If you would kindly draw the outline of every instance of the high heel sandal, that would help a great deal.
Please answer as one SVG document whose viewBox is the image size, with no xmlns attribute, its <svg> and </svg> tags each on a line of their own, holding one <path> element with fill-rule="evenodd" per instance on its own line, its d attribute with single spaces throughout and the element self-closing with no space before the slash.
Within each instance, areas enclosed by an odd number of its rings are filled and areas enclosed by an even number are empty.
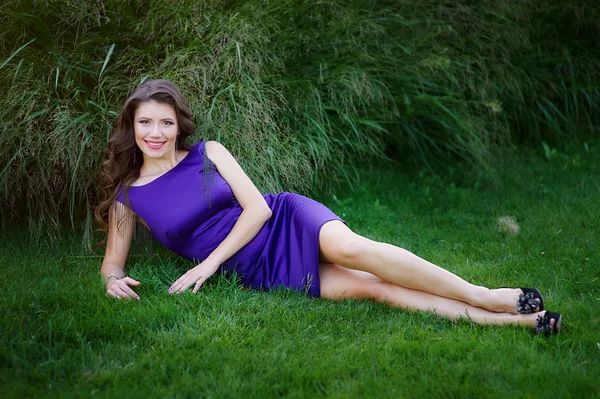
<svg viewBox="0 0 600 399">
<path fill-rule="evenodd" d="M 547 311 L 543 316 L 538 316 L 536 323 L 536 333 L 541 334 L 546 334 L 551 333 L 555 334 L 560 331 L 560 327 L 562 316 L 560 313 L 552 312 Z M 552 326 L 550 325 L 550 321 L 554 318 L 554 325 Z"/>
<path fill-rule="evenodd" d="M 544 310 L 544 305 L 542 297 L 540 293 L 537 289 L 532 288 L 528 288 L 516 287 L 523 291 L 523 294 L 520 295 L 517 304 L 517 311 L 522 314 L 536 313 Z"/>
</svg>

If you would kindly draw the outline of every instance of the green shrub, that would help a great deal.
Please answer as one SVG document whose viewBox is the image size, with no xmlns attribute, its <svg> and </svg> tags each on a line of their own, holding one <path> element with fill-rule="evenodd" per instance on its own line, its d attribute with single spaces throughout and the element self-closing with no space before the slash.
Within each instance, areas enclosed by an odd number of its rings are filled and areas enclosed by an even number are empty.
<svg viewBox="0 0 600 399">
<path fill-rule="evenodd" d="M 262 191 L 287 190 L 306 192 L 316 185 L 319 174 L 349 178 L 356 157 L 411 158 L 439 167 L 459 160 L 481 174 L 494 175 L 497 157 L 516 142 L 545 140 L 554 145 L 598 124 L 598 50 L 594 40 L 585 38 L 598 34 L 598 8 L 591 0 L 560 7 L 550 0 L 517 3 L 507 0 L 475 2 L 465 1 L 345 1 L 317 2 L 284 0 L 264 1 L 87 1 L 6 0 L 0 7 L 0 16 L 4 29 L 0 34 L 0 206 L 3 224 L 26 219 L 34 237 L 42 237 L 44 232 L 57 231 L 65 221 L 84 220 L 87 243 L 93 226 L 91 207 L 98 202 L 96 180 L 101 160 L 100 154 L 120 105 L 135 86 L 146 79 L 167 78 L 179 86 L 197 118 L 197 140 L 219 139 L 234 153 Z"/>
</svg>

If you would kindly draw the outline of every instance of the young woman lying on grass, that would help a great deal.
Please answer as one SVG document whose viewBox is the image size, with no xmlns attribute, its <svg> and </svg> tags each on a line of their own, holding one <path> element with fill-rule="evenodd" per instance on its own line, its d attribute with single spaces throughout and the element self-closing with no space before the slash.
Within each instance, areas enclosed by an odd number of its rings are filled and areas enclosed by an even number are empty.
<svg viewBox="0 0 600 399">
<path fill-rule="evenodd" d="M 257 289 L 284 287 L 305 291 L 312 296 L 338 300 L 347 298 L 372 299 L 401 308 L 435 312 L 451 319 L 468 318 L 479 324 L 517 324 L 529 326 L 543 333 L 560 331 L 561 314 L 544 311 L 543 299 L 537 290 L 525 288 L 490 289 L 468 283 L 459 277 L 399 247 L 370 240 L 351 231 L 344 222 L 324 205 L 298 194 L 286 193 L 262 195 L 225 147 L 214 141 L 189 144 L 188 139 L 194 132 L 193 116 L 180 91 L 168 80 L 153 80 L 141 84 L 127 100 L 113 127 L 107 146 L 101 179 L 102 201 L 96 209 L 96 216 L 102 229 L 107 232 L 106 251 L 101 268 L 108 294 L 117 298 L 140 299 L 132 288 L 141 283 L 123 275 L 136 217 L 151 231 L 154 238 L 179 255 L 198 263 L 170 285 L 169 293 L 178 294 L 193 286 L 193 294 L 218 270 L 235 270 L 245 286 Z"/>
</svg>

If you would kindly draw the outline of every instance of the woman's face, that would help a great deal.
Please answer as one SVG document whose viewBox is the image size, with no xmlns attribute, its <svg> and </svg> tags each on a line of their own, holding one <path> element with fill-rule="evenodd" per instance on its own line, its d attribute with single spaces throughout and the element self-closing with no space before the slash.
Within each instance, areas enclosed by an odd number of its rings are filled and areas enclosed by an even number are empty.
<svg viewBox="0 0 600 399">
<path fill-rule="evenodd" d="M 179 131 L 176 114 L 174 108 L 168 104 L 151 101 L 147 101 L 139 104 L 135 112 L 133 124 L 134 124 L 135 139 L 138 146 L 144 154 L 144 159 L 148 158 L 171 158 L 175 152 L 175 143 Z"/>
</svg>

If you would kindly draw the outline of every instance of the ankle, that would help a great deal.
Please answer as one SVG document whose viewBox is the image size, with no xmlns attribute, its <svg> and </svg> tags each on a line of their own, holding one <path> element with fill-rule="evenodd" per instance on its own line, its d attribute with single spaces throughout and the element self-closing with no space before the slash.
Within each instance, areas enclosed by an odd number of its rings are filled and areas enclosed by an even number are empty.
<svg viewBox="0 0 600 399">
<path fill-rule="evenodd" d="M 481 286 L 474 286 L 472 297 L 470 299 L 469 304 L 477 307 L 486 309 L 491 310 L 489 306 L 493 306 L 494 302 L 494 296 L 493 292 L 489 289 L 485 287 Z"/>
</svg>

